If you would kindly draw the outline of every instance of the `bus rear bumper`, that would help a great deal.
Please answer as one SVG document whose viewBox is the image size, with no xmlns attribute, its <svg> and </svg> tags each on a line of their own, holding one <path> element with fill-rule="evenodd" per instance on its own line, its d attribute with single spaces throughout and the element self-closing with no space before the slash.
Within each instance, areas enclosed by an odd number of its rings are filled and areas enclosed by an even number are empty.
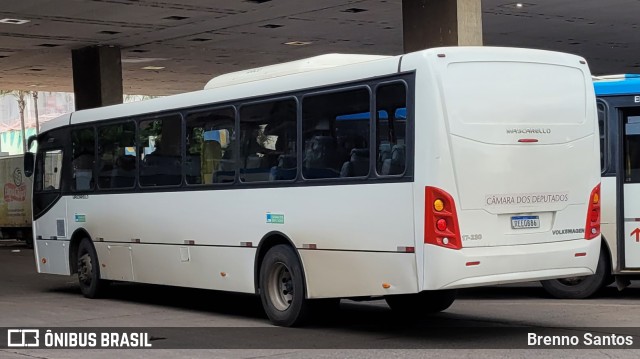
<svg viewBox="0 0 640 359">
<path fill-rule="evenodd" d="M 600 245 L 600 237 L 590 240 L 582 239 L 558 242 L 512 246 L 507 246 L 464 248 L 460 250 L 453 250 L 432 245 L 425 245 L 425 290 L 450 289 L 531 281 L 577 276 L 592 275 L 595 271 L 599 257 Z"/>
</svg>

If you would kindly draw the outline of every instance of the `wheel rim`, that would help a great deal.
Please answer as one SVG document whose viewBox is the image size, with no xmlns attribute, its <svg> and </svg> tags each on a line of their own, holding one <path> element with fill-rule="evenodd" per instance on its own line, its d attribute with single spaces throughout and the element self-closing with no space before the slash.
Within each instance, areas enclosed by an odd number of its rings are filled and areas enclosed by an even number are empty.
<svg viewBox="0 0 640 359">
<path fill-rule="evenodd" d="M 90 255 L 88 253 L 84 253 L 78 260 L 78 276 L 80 283 L 86 286 L 90 286 L 92 279 L 92 263 Z"/>
<path fill-rule="evenodd" d="M 270 301 L 277 310 L 284 311 L 290 307 L 294 297 L 293 279 L 289 269 L 283 262 L 278 262 L 273 267 L 268 276 L 267 293 Z"/>
<path fill-rule="evenodd" d="M 559 282 L 567 286 L 573 286 L 578 285 L 584 281 L 586 277 L 582 276 L 578 277 L 572 277 L 568 278 L 558 279 Z"/>
</svg>

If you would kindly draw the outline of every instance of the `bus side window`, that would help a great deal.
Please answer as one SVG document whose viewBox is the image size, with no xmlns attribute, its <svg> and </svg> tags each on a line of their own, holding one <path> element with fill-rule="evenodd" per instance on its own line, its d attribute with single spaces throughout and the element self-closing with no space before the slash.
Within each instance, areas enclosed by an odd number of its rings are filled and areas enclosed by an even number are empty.
<svg viewBox="0 0 640 359">
<path fill-rule="evenodd" d="M 196 112 L 189 114 L 186 119 L 186 159 L 185 167 L 187 184 L 191 185 L 235 182 L 236 158 L 234 151 L 235 143 L 235 109 L 228 107 L 219 109 Z"/>
<path fill-rule="evenodd" d="M 345 177 L 363 177 L 369 174 L 370 97 L 369 89 L 359 88 L 352 90 L 305 96 L 303 101 L 302 128 L 304 144 L 302 173 L 305 178 L 310 179 Z"/>
<path fill-rule="evenodd" d="M 44 152 L 44 166 L 42 184 L 42 190 L 56 190 L 60 189 L 60 185 L 62 161 L 62 150 L 52 150 Z"/>
<path fill-rule="evenodd" d="M 178 185 L 182 182 L 181 131 L 181 116 L 177 115 L 170 115 L 148 120 L 140 121 L 139 126 L 139 138 L 140 174 L 139 178 L 141 186 L 161 186 Z"/>
<path fill-rule="evenodd" d="M 405 172 L 407 159 L 406 152 L 406 129 L 407 125 L 406 106 L 406 85 L 403 83 L 393 83 L 379 86 L 376 91 L 376 149 L 377 153 L 376 160 L 376 169 L 379 174 L 384 176 L 391 175 L 400 175 Z"/>
<path fill-rule="evenodd" d="M 89 128 L 73 131 L 71 132 L 72 142 L 72 164 L 73 172 L 72 189 L 75 191 L 81 191 L 92 190 L 94 187 L 94 180 L 93 176 L 95 160 L 95 134 L 93 128 Z"/>
<path fill-rule="evenodd" d="M 294 180 L 296 176 L 297 170 L 297 102 L 293 99 L 284 99 L 244 105 L 240 108 L 240 180 L 244 182 Z"/>
<path fill-rule="evenodd" d="M 98 128 L 98 186 L 100 189 L 123 188 L 131 188 L 135 186 L 136 154 L 136 124 L 132 121 L 126 121 L 126 122 L 110 125 L 103 126 Z"/>
</svg>

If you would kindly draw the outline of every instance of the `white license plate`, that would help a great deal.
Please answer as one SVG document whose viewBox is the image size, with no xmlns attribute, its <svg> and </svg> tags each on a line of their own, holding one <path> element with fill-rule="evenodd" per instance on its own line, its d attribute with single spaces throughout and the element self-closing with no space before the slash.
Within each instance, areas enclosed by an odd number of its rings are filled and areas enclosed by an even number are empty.
<svg viewBox="0 0 640 359">
<path fill-rule="evenodd" d="M 511 216 L 511 225 L 512 229 L 540 228 L 539 216 Z"/>
</svg>

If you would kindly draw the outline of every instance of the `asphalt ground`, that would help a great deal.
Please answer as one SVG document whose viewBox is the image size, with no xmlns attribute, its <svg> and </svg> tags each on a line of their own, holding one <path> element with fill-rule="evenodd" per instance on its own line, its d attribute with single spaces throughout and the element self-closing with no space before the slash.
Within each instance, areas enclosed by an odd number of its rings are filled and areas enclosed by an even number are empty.
<svg viewBox="0 0 640 359">
<path fill-rule="evenodd" d="M 444 312 L 427 318 L 400 319 L 381 301 L 358 302 L 343 300 L 339 309 L 313 321 L 304 328 L 274 328 L 263 313 L 259 298 L 255 296 L 185 288 L 125 283 L 114 284 L 105 299 L 89 300 L 81 296 L 75 277 L 37 274 L 32 250 L 18 242 L 2 240 L 0 244 L 0 328 L 51 328 L 76 332 L 87 331 L 128 331 L 141 330 L 147 332 L 154 347 L 168 349 L 25 349 L 0 347 L 0 358 L 211 358 L 260 358 L 264 357 L 287 358 L 387 358 L 404 357 L 543 358 L 549 357 L 586 358 L 596 357 L 637 358 L 640 352 L 640 282 L 620 292 L 613 286 L 605 288 L 597 297 L 587 300 L 561 300 L 550 298 L 537 282 L 461 290 L 454 304 Z M 631 338 L 633 345 L 609 346 L 567 346 L 552 350 L 545 346 L 528 346 L 528 334 L 577 336 L 582 344 L 585 332 L 593 333 L 594 337 L 609 337 L 613 334 Z"/>
</svg>

